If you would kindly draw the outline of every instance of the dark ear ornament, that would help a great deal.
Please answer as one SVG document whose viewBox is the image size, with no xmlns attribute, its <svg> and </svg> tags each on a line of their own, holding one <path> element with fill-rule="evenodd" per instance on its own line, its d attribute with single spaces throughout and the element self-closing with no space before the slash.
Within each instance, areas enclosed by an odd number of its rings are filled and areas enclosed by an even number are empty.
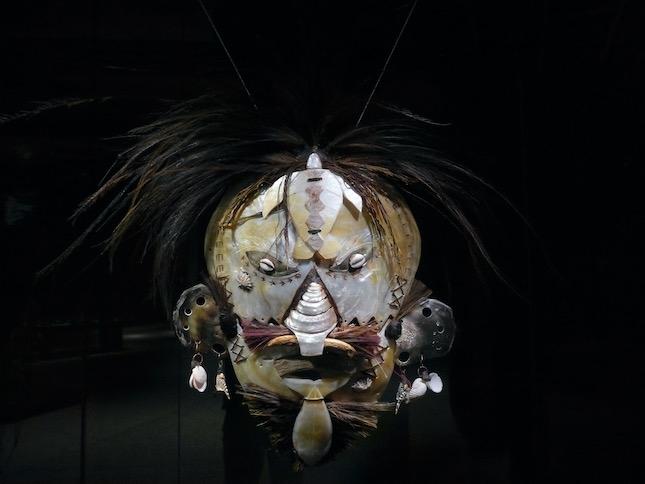
<svg viewBox="0 0 645 484">
<path fill-rule="evenodd" d="M 416 302 L 415 307 L 407 314 L 400 318 L 401 333 L 397 340 L 397 349 L 395 354 L 397 366 L 405 367 L 419 363 L 424 354 L 430 358 L 445 356 L 451 349 L 455 336 L 456 326 L 451 308 L 437 299 L 423 298 Z"/>
<path fill-rule="evenodd" d="M 443 384 L 441 377 L 436 373 L 430 372 L 424 363 L 424 355 L 430 358 L 445 356 L 451 349 L 455 337 L 456 327 L 452 309 L 441 301 L 430 297 L 432 291 L 416 279 L 407 300 L 399 313 L 397 320 L 390 322 L 385 333 L 386 337 L 396 341 L 395 363 L 400 369 L 401 382 L 398 388 L 395 399 L 395 413 L 398 413 L 400 406 L 425 395 L 428 389 L 436 393 L 442 392 Z M 419 363 L 417 371 L 418 377 L 411 383 L 405 375 L 405 368 Z"/>
<path fill-rule="evenodd" d="M 190 387 L 204 393 L 207 387 L 207 373 L 203 366 L 204 360 L 203 353 L 211 351 L 217 356 L 217 370 L 215 382 L 215 389 L 230 399 L 230 396 L 223 369 L 223 359 L 226 355 L 226 336 L 221 324 L 222 320 L 226 321 L 226 314 L 223 315 L 208 286 L 200 283 L 182 292 L 173 312 L 173 323 L 177 337 L 182 344 L 187 347 L 194 347 L 195 353 L 192 358 L 191 365 L 191 372 L 188 383 Z"/>
</svg>

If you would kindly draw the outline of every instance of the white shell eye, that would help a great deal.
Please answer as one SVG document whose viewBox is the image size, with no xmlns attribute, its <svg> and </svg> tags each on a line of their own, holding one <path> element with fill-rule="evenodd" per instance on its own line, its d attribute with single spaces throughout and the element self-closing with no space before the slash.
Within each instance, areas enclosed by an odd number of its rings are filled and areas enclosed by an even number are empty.
<svg viewBox="0 0 645 484">
<path fill-rule="evenodd" d="M 273 262 L 269 259 L 268 258 L 264 258 L 259 261 L 259 269 L 263 272 L 267 274 L 269 274 L 275 271 L 275 266 Z"/>
<path fill-rule="evenodd" d="M 350 255 L 349 264 L 350 268 L 355 269 L 357 269 L 363 266 L 366 262 L 366 258 L 364 254 L 357 253 Z"/>
</svg>

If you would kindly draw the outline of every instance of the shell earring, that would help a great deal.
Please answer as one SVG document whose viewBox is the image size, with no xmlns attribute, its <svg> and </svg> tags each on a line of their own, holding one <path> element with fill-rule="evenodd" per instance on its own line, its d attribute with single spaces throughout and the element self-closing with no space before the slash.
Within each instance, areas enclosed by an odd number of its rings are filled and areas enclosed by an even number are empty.
<svg viewBox="0 0 645 484">
<path fill-rule="evenodd" d="M 189 379 L 189 386 L 194 389 L 200 392 L 204 392 L 207 387 L 207 375 L 206 370 L 202 367 L 203 359 L 202 353 L 194 353 L 191 363 L 192 370 Z"/>
<path fill-rule="evenodd" d="M 212 350 L 215 354 L 218 360 L 217 371 L 215 381 L 215 388 L 216 392 L 225 394 L 226 398 L 230 400 L 230 393 L 228 388 L 224 371 L 224 361 L 223 357 L 226 353 L 226 350 L 219 352 L 214 348 Z"/>
<path fill-rule="evenodd" d="M 397 391 L 396 398 L 395 414 L 397 414 L 402 403 L 408 403 L 412 400 L 419 398 L 425 395 L 428 389 L 435 393 L 440 393 L 443 388 L 443 383 L 441 377 L 436 373 L 430 372 L 423 362 L 423 354 L 420 354 L 420 365 L 417 372 L 419 376 L 410 384 L 407 378 L 401 382 Z"/>
<path fill-rule="evenodd" d="M 440 393 L 443 388 L 443 383 L 441 378 L 436 372 L 431 372 L 422 364 L 419 368 L 418 373 L 419 377 L 414 381 L 420 380 L 420 383 L 424 385 L 428 389 L 435 393 Z M 426 392 L 424 391 L 422 394 Z"/>
</svg>

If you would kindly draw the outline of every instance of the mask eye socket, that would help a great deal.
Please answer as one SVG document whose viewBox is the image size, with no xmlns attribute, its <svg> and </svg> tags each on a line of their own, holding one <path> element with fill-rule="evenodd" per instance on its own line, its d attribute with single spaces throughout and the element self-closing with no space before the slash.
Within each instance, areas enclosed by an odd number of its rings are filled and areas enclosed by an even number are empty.
<svg viewBox="0 0 645 484">
<path fill-rule="evenodd" d="M 297 271 L 297 268 L 288 267 L 288 265 L 273 256 L 262 251 L 246 251 L 246 256 L 252 266 L 265 275 L 277 277 L 289 275 Z"/>
<path fill-rule="evenodd" d="M 363 266 L 368 262 L 372 255 L 371 250 L 365 249 L 358 249 L 331 266 L 330 270 L 334 272 L 349 272 L 351 273 L 360 271 Z"/>
</svg>

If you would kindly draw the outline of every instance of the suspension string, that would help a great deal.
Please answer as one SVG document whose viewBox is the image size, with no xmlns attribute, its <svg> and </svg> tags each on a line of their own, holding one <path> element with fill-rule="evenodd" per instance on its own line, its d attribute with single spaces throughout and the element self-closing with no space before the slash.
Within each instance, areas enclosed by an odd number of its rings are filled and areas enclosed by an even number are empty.
<svg viewBox="0 0 645 484">
<path fill-rule="evenodd" d="M 258 109 L 253 97 L 246 84 L 238 68 L 224 42 L 222 37 L 219 32 L 214 23 L 211 16 L 205 6 L 202 0 L 197 0 L 203 11 L 212 29 L 216 35 L 220 44 L 229 60 L 238 78 L 254 109 L 257 111 Z"/>
<path fill-rule="evenodd" d="M 355 125 L 355 128 L 359 126 L 366 111 L 385 72 L 396 49 L 401 38 L 412 15 L 419 0 L 415 0 L 412 5 L 404 22 L 387 57 L 383 67 L 381 70 L 376 82 L 365 104 Z"/>
</svg>

